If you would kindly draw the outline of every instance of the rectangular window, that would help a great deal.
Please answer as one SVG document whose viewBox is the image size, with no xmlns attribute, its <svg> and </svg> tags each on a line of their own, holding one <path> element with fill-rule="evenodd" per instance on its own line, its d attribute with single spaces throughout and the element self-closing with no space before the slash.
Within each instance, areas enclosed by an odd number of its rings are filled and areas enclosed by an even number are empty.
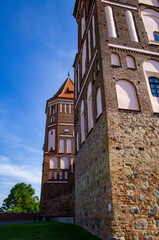
<svg viewBox="0 0 159 240">
<path fill-rule="evenodd" d="M 62 104 L 60 104 L 60 113 L 62 113 Z"/>
<path fill-rule="evenodd" d="M 52 124 L 53 123 L 55 122 L 55 118 L 53 116 L 51 119 Z"/>
<path fill-rule="evenodd" d="M 72 158 L 71 161 L 71 172 L 74 173 L 75 171 L 75 167 L 74 158 Z"/>
<path fill-rule="evenodd" d="M 57 172 L 54 172 L 54 178 L 56 181 L 57 177 Z"/>
<path fill-rule="evenodd" d="M 49 130 L 48 137 L 48 151 L 56 150 L 55 149 L 55 129 L 54 129 L 50 131 Z"/>
<path fill-rule="evenodd" d="M 69 104 L 69 113 L 71 113 L 71 104 Z"/>
<path fill-rule="evenodd" d="M 53 105 L 52 104 L 53 115 L 55 111 L 55 106 Z"/>
<path fill-rule="evenodd" d="M 65 106 L 64 110 L 65 109 L 64 111 L 66 114 L 67 110 L 67 105 L 65 103 L 64 107 Z"/>
<path fill-rule="evenodd" d="M 68 174 L 69 173 L 65 172 L 65 180 L 68 179 Z"/>
<path fill-rule="evenodd" d="M 55 112 L 57 112 L 57 103 L 55 106 Z"/>
<path fill-rule="evenodd" d="M 80 90 L 80 67 L 78 63 L 78 76 L 77 74 L 78 78 L 77 77 L 78 84 L 78 93 Z"/>
<path fill-rule="evenodd" d="M 52 177 L 52 172 L 49 172 L 49 179 L 53 178 Z"/>
<path fill-rule="evenodd" d="M 82 58 L 82 77 L 83 77 L 86 70 L 86 40 L 85 40 L 83 45 Z"/>
<path fill-rule="evenodd" d="M 89 62 L 91 59 L 91 49 L 90 36 L 90 30 L 89 28 L 88 35 L 88 43 L 89 57 Z"/>
<path fill-rule="evenodd" d="M 59 172 L 59 178 L 61 181 L 63 177 L 63 173 L 61 172 Z"/>
<path fill-rule="evenodd" d="M 94 49 L 96 44 L 95 33 L 95 19 L 93 14 L 92 20 L 92 24 L 93 38 L 93 47 Z"/>
<path fill-rule="evenodd" d="M 78 131 L 76 134 L 76 150 L 79 151 L 79 140 Z"/>
<path fill-rule="evenodd" d="M 51 115 L 51 107 L 49 107 L 49 115 Z"/>
<path fill-rule="evenodd" d="M 85 31 L 85 9 L 83 9 L 83 16 L 81 20 L 81 29 L 82 39 Z"/>
</svg>

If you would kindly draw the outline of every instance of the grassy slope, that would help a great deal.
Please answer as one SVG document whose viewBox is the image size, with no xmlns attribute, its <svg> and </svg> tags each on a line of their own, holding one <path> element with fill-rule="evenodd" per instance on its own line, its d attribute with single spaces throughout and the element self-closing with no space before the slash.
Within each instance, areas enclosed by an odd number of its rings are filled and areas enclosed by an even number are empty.
<svg viewBox="0 0 159 240">
<path fill-rule="evenodd" d="M 41 239 L 48 240 L 95 240 L 99 239 L 95 237 L 83 229 L 78 226 L 69 224 L 53 222 L 42 222 L 38 223 L 28 223 L 22 224 L 10 225 L 0 226 L 0 240 L 43 240 Z"/>
</svg>

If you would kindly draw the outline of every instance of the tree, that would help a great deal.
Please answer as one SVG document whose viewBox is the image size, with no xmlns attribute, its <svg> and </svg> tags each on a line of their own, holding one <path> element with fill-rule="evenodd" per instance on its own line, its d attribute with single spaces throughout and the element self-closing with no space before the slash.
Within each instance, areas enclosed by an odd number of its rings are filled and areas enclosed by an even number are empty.
<svg viewBox="0 0 159 240">
<path fill-rule="evenodd" d="M 4 199 L 2 206 L 2 210 L 8 212 L 30 212 L 39 211 L 39 200 L 38 196 L 34 196 L 35 192 L 36 191 L 32 188 L 31 184 L 19 183 L 18 182 L 10 191 L 10 193 L 6 199 Z"/>
</svg>

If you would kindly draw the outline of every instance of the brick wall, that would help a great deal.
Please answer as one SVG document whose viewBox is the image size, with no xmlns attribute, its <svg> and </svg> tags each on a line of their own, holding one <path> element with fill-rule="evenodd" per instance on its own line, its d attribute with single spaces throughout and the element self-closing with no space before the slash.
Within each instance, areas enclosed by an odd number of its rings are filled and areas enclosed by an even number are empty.
<svg viewBox="0 0 159 240">
<path fill-rule="evenodd" d="M 132 50 L 119 48 L 108 45 L 109 43 L 131 48 L 152 51 L 157 53 L 158 46 L 149 43 L 142 19 L 139 11 L 145 7 L 142 5 L 138 6 L 138 1 L 109 1 L 136 7 L 136 10 L 130 9 L 134 16 L 139 42 L 131 41 L 126 20 L 125 13 L 127 9 L 116 5 L 112 5 L 117 32 L 117 38 L 109 38 L 104 8 L 110 2 L 104 3 L 100 0 L 92 1 L 92 5 L 89 13 L 86 13 L 86 23 L 88 25 L 94 3 L 95 5 L 94 13 L 96 21 L 96 48 L 92 50 L 92 60 L 96 51 L 97 53 L 93 63 L 87 59 L 87 68 L 84 78 L 80 75 L 80 83 L 82 88 L 86 76 L 86 81 L 85 86 L 77 97 L 75 113 L 75 131 L 80 131 L 80 103 L 83 99 L 85 103 L 85 125 L 86 139 L 76 154 L 76 178 L 75 183 L 76 205 L 76 223 L 82 226 L 99 237 L 104 240 L 112 239 L 139 240 L 157 240 L 159 236 L 159 189 L 158 184 L 159 168 L 159 159 L 158 155 L 159 147 L 158 129 L 159 125 L 159 117 L 158 113 L 153 113 L 143 68 L 144 61 L 153 60 L 159 61 L 158 56 Z M 115 86 L 117 81 L 122 79 L 130 81 L 136 90 L 140 108 L 139 111 L 122 110 L 118 109 L 117 95 Z M 92 82 L 94 127 L 88 134 L 87 123 L 88 119 L 87 114 L 87 87 L 90 81 Z M 96 120 L 96 106 L 95 95 L 98 85 L 102 90 L 102 100 L 103 114 Z M 79 62 L 81 68 L 81 63 L 79 59 L 84 39 L 88 37 L 86 32 L 82 40 L 79 33 L 78 54 L 75 61 L 75 69 Z M 121 66 L 117 67 L 112 66 L 110 57 L 111 53 L 116 53 L 120 56 Z M 136 69 L 128 69 L 126 63 L 126 58 L 127 54 L 133 56 L 136 63 Z M 95 80 L 93 81 L 92 73 L 95 68 L 95 61 L 98 60 L 100 68 Z M 80 30 L 81 15 L 79 10 L 77 17 L 77 22 Z M 83 5 L 86 7 L 86 0 Z"/>
<path fill-rule="evenodd" d="M 11 221 L 26 220 L 35 220 L 35 213 L 0 213 L 0 221 Z M 40 218 L 39 217 L 39 213 L 36 213 L 36 219 Z"/>
</svg>

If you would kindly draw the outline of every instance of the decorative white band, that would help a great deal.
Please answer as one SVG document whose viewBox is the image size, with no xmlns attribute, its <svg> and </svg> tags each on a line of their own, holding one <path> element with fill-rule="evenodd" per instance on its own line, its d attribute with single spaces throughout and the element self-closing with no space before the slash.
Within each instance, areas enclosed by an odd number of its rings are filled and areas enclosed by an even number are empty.
<svg viewBox="0 0 159 240">
<path fill-rule="evenodd" d="M 128 47 L 127 46 L 123 46 L 114 44 L 108 44 L 109 48 L 110 47 L 121 49 L 133 51 L 147 54 L 152 55 L 154 55 L 159 56 L 159 53 L 151 51 L 141 49 Z"/>
<path fill-rule="evenodd" d="M 129 9 L 133 10 L 137 10 L 137 8 L 129 5 L 121 4 L 110 1 L 106 0 L 100 0 L 104 3 L 107 3 L 108 4 L 117 6 Z"/>
</svg>

